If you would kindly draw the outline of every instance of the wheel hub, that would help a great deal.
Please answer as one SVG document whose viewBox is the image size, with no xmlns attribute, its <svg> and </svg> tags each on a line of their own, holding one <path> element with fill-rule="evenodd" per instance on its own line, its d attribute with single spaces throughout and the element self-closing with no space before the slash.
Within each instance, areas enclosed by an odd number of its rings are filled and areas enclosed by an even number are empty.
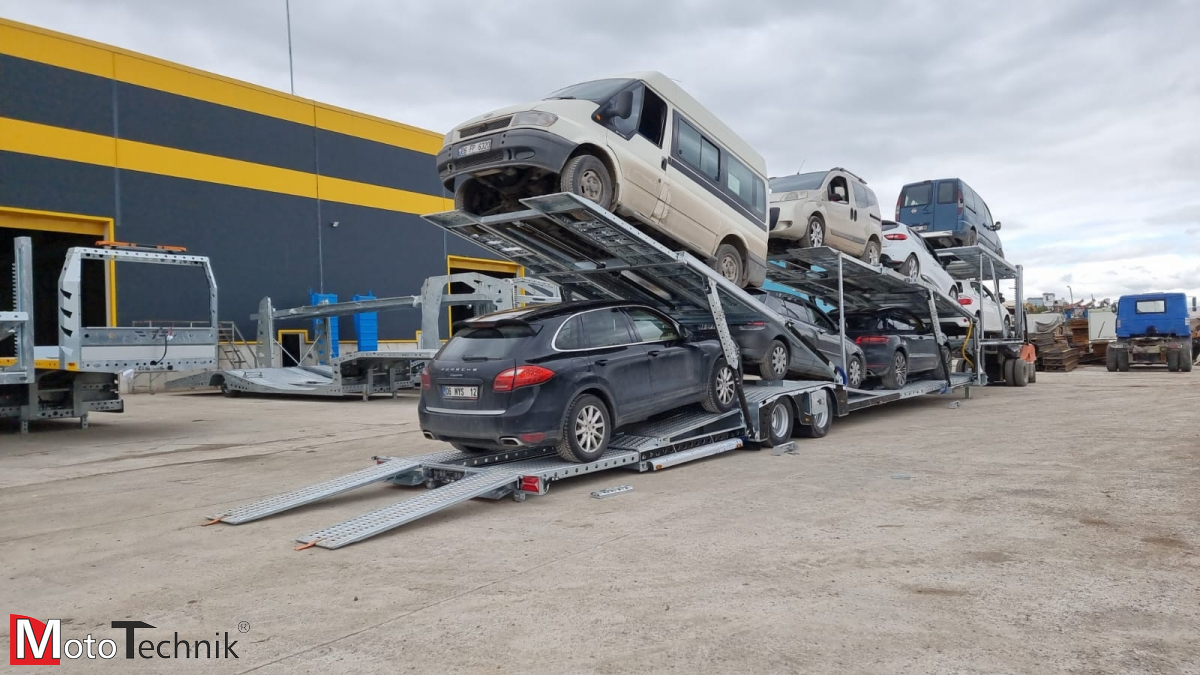
<svg viewBox="0 0 1200 675">
<path fill-rule="evenodd" d="M 589 405 L 582 408 L 577 414 L 574 426 L 574 432 L 577 443 L 585 452 L 593 452 L 600 448 L 605 434 L 605 425 L 602 413 L 594 406 Z"/>
<path fill-rule="evenodd" d="M 718 375 L 716 385 L 716 392 L 719 402 L 723 405 L 729 404 L 734 399 L 734 379 L 732 371 L 728 366 L 722 368 Z"/>
<path fill-rule="evenodd" d="M 579 180 L 579 184 L 580 194 L 587 199 L 598 202 L 601 198 L 603 193 L 603 183 L 596 171 L 590 169 L 583 172 Z"/>
</svg>

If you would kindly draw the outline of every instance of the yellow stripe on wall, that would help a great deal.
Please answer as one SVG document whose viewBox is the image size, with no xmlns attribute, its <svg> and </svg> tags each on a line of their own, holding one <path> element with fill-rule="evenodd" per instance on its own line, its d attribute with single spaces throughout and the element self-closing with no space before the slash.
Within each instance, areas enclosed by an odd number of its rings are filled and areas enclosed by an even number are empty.
<svg viewBox="0 0 1200 675">
<path fill-rule="evenodd" d="M 0 53 L 132 84 L 310 126 L 327 129 L 397 147 L 433 154 L 440 150 L 442 137 L 434 132 L 316 102 L 282 92 L 76 37 L 0 18 Z"/>
<path fill-rule="evenodd" d="M 453 208 L 451 200 L 435 196 L 215 156 L 0 117 L 0 150 L 213 183 L 330 201 L 419 215 Z"/>
</svg>

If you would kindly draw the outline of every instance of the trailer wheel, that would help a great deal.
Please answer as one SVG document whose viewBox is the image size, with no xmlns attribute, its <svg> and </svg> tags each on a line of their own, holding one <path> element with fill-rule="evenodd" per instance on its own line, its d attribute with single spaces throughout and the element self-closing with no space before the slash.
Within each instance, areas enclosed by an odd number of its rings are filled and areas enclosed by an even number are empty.
<svg viewBox="0 0 1200 675">
<path fill-rule="evenodd" d="M 222 395 L 226 397 L 233 398 L 240 397 L 242 393 L 240 390 L 230 388 L 226 382 L 222 382 L 220 385 L 220 391 Z"/>
<path fill-rule="evenodd" d="M 1037 369 L 1035 364 L 1027 362 L 1028 382 L 1032 384 L 1036 382 L 1036 377 Z"/>
<path fill-rule="evenodd" d="M 1193 369 L 1193 359 L 1190 350 L 1185 347 L 1180 352 L 1181 357 L 1180 366 L 1181 371 L 1186 372 L 1191 372 Z"/>
<path fill-rule="evenodd" d="M 1021 359 L 1015 359 L 1010 361 L 1012 378 L 1009 383 L 1013 387 L 1024 387 L 1028 385 L 1029 381 L 1029 363 Z"/>
<path fill-rule="evenodd" d="M 723 413 L 733 409 L 738 403 L 736 386 L 737 387 L 738 374 L 728 363 L 724 357 L 719 357 L 714 364 L 708 383 L 702 405 L 705 410 L 712 413 Z"/>
<path fill-rule="evenodd" d="M 1130 368 L 1130 356 L 1128 350 L 1118 350 L 1117 355 L 1117 367 L 1119 372 L 1128 372 Z"/>
<path fill-rule="evenodd" d="M 1180 350 L 1176 349 L 1168 349 L 1166 356 L 1167 370 L 1170 372 L 1178 372 L 1180 369 Z"/>
<path fill-rule="evenodd" d="M 792 435 L 794 416 L 792 406 L 787 398 L 782 398 L 771 403 L 767 416 L 766 443 L 768 447 L 774 447 L 788 442 Z"/>
<path fill-rule="evenodd" d="M 813 410 L 810 424 L 802 424 L 798 426 L 799 435 L 810 438 L 820 438 L 827 435 L 832 423 L 833 413 L 832 397 L 828 391 L 820 390 L 820 392 L 813 392 L 808 395 L 810 400 L 817 395 L 824 402 Z"/>
<path fill-rule="evenodd" d="M 1109 372 L 1116 372 L 1118 369 L 1118 354 L 1119 350 L 1115 349 L 1108 349 L 1106 353 L 1106 367 Z"/>
<path fill-rule="evenodd" d="M 757 366 L 759 374 L 762 380 L 767 381 L 784 380 L 787 374 L 790 364 L 790 354 L 786 345 L 781 340 L 772 340 Z"/>
<path fill-rule="evenodd" d="M 610 417 L 606 405 L 596 396 L 589 394 L 582 394 L 576 398 L 569 407 L 562 431 L 562 436 L 556 449 L 559 456 L 567 461 L 583 463 L 595 461 L 601 457 L 607 448 L 612 433 Z"/>
</svg>

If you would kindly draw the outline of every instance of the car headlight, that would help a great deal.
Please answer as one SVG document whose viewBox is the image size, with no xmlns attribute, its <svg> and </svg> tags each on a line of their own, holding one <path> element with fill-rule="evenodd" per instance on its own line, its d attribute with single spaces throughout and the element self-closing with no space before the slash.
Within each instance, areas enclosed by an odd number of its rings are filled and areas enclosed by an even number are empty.
<svg viewBox="0 0 1200 675">
<path fill-rule="evenodd" d="M 807 198 L 807 191 L 800 191 L 796 192 L 790 192 L 785 195 L 782 201 L 793 201 L 804 198 Z"/>
<path fill-rule="evenodd" d="M 549 127 L 557 121 L 558 117 L 556 114 L 538 111 L 526 111 L 517 113 L 512 117 L 511 126 L 534 126 Z"/>
</svg>

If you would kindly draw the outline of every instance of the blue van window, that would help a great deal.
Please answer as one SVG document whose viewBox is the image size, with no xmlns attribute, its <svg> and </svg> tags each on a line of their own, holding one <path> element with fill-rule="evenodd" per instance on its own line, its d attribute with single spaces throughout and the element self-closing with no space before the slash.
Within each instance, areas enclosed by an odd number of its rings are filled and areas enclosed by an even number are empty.
<svg viewBox="0 0 1200 675">
<path fill-rule="evenodd" d="M 902 203 L 904 207 L 919 206 L 923 206 L 929 204 L 932 190 L 932 186 L 929 182 L 921 184 L 906 186 L 903 191 L 902 196 Z"/>
<path fill-rule="evenodd" d="M 955 182 L 949 181 L 941 181 L 938 186 L 938 204 L 949 204 L 956 203 L 957 199 L 957 192 Z"/>
</svg>

